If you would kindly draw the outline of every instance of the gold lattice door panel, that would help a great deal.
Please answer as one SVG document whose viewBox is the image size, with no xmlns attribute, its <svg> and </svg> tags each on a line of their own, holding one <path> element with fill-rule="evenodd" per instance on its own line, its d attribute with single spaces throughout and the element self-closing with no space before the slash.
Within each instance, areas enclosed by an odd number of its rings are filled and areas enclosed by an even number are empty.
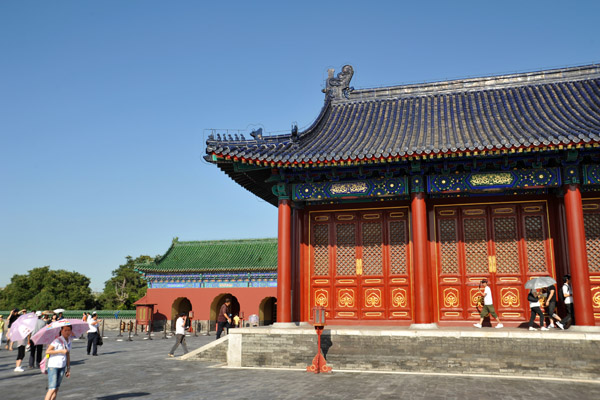
<svg viewBox="0 0 600 400">
<path fill-rule="evenodd" d="M 324 224 L 318 224 L 314 226 L 313 233 L 314 264 L 314 276 L 325 276 L 329 275 L 329 226 Z"/>
<path fill-rule="evenodd" d="M 527 253 L 528 271 L 531 273 L 544 273 L 547 269 L 547 256 L 545 242 L 545 235 L 543 223 L 543 216 L 539 215 L 535 215 L 533 216 L 525 216 L 524 220 L 525 230 L 525 241 L 527 249 Z"/>
<path fill-rule="evenodd" d="M 517 222 L 516 217 L 511 216 L 509 217 L 499 217 L 493 218 L 494 228 L 494 240 L 496 252 L 496 272 L 502 274 L 519 274 L 519 257 L 517 231 Z"/>
<path fill-rule="evenodd" d="M 584 224 L 586 240 L 586 249 L 589 273 L 592 303 L 596 324 L 600 324 L 600 200 L 585 200 L 583 203 L 584 217 Z"/>
<path fill-rule="evenodd" d="M 363 255 L 362 260 L 362 272 L 364 276 L 373 275 L 379 276 L 383 275 L 383 251 L 382 228 L 382 222 L 370 222 L 362 224 L 362 251 Z"/>
<path fill-rule="evenodd" d="M 389 249 L 390 253 L 390 273 L 396 275 L 403 275 L 407 273 L 407 256 L 408 258 L 407 245 L 408 241 L 407 236 L 407 225 L 406 221 L 392 221 L 389 223 L 390 239 Z"/>
<path fill-rule="evenodd" d="M 545 275 L 555 276 L 548 226 L 548 216 L 546 202 L 517 202 L 508 204 L 483 204 L 456 206 L 435 206 L 436 268 L 438 275 L 438 315 L 440 320 L 477 320 L 479 316 L 478 298 L 480 280 L 484 278 L 488 279 L 495 307 L 501 318 L 518 321 L 527 319 L 529 315 L 525 292 L 522 287 L 531 277 Z"/>
<path fill-rule="evenodd" d="M 336 276 L 347 276 L 356 274 L 356 225 L 353 223 L 341 223 L 336 225 Z"/>
<path fill-rule="evenodd" d="M 463 220 L 465 255 L 465 264 L 467 274 L 486 274 L 488 271 L 488 254 L 487 220 L 483 218 L 467 218 Z"/>
</svg>

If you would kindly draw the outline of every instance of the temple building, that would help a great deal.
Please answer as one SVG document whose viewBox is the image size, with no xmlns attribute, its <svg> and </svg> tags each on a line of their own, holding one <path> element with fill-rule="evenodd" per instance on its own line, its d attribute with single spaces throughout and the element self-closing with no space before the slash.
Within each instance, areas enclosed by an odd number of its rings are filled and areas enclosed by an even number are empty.
<svg viewBox="0 0 600 400">
<path fill-rule="evenodd" d="M 530 318 L 525 283 L 534 276 L 553 276 L 560 284 L 565 273 L 571 273 L 576 325 L 600 325 L 600 64 L 527 73 L 358 90 L 350 86 L 353 68 L 347 64 L 336 77 L 330 69 L 322 111 L 304 132 L 294 127 L 289 134 L 266 136 L 258 129 L 248 138 L 215 133 L 208 138 L 205 158 L 243 187 L 278 208 L 278 267 L 277 276 L 278 322 L 311 322 L 313 306 L 325 306 L 330 323 L 342 325 L 467 325 L 479 320 L 476 300 L 479 281 L 487 277 L 493 293 L 495 307 L 505 325 L 517 326 Z"/>
<path fill-rule="evenodd" d="M 232 298 L 232 313 L 249 321 L 249 316 L 254 314 L 258 316 L 260 324 L 270 324 L 276 321 L 277 251 L 277 239 L 258 239 L 207 241 L 179 241 L 176 237 L 167 252 L 150 263 L 137 265 L 136 270 L 141 273 L 148 284 L 147 294 L 136 303 L 138 310 L 138 320 L 148 320 L 150 316 L 143 312 L 145 306 L 151 306 L 152 316 L 155 326 L 162 321 L 174 321 L 179 313 L 186 312 L 193 320 L 202 322 L 203 329 L 214 329 L 218 312 L 226 297 Z"/>
</svg>

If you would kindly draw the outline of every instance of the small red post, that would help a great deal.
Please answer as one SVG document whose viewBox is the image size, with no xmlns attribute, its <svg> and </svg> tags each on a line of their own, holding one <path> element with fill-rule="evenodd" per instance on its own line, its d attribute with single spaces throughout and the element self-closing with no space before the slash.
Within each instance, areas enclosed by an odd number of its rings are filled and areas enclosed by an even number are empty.
<svg viewBox="0 0 600 400">
<path fill-rule="evenodd" d="M 321 335 L 324 329 L 326 316 L 326 311 L 324 307 L 314 307 L 313 309 L 314 321 L 313 325 L 317 333 L 318 339 L 317 353 L 313 360 L 311 365 L 307 367 L 307 372 L 320 373 L 331 373 L 332 368 L 326 365 L 326 360 L 322 354 L 321 349 Z"/>
</svg>

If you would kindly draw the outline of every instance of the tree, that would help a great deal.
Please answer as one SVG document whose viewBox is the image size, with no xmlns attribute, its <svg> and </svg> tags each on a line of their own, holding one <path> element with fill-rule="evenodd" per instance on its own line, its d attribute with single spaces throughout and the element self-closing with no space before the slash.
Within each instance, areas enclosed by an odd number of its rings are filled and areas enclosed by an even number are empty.
<svg viewBox="0 0 600 400">
<path fill-rule="evenodd" d="M 52 270 L 47 266 L 33 269 L 22 275 L 17 274 L 12 277 L 11 281 L 0 293 L 0 309 L 25 308 L 31 310 L 40 310 L 60 308 L 71 309 L 85 309 L 92 308 L 95 302 L 89 285 L 91 279 L 77 272 L 71 272 L 64 270 Z"/>
<path fill-rule="evenodd" d="M 112 271 L 112 278 L 105 282 L 104 292 L 100 295 L 98 300 L 102 308 L 107 309 L 114 309 L 118 310 L 135 309 L 134 303 L 146 294 L 147 284 L 138 272 L 134 269 L 136 265 L 153 261 L 152 257 L 146 255 L 142 255 L 134 259 L 130 256 L 126 256 L 127 264 L 120 265 L 116 270 Z"/>
</svg>

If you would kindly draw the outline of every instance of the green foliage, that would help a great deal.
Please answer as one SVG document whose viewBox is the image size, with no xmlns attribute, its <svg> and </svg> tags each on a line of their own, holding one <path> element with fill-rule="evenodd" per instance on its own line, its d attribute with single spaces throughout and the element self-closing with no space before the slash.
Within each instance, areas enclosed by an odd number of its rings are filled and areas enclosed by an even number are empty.
<svg viewBox="0 0 600 400">
<path fill-rule="evenodd" d="M 136 265 L 153 261 L 152 257 L 146 255 L 142 255 L 134 259 L 130 256 L 126 257 L 127 262 L 112 272 L 112 278 L 105 282 L 105 287 L 103 293 L 99 296 L 98 301 L 102 309 L 128 310 L 135 309 L 134 302 L 138 300 L 146 294 L 147 284 L 140 274 L 134 270 Z"/>
<path fill-rule="evenodd" d="M 10 283 L 0 292 L 0 309 L 25 308 L 32 310 L 42 310 L 59 308 L 84 309 L 95 307 L 95 302 L 89 286 L 90 282 L 89 278 L 77 272 L 71 272 L 64 270 L 51 270 L 49 266 L 31 269 L 27 274 L 13 276 Z"/>
</svg>

